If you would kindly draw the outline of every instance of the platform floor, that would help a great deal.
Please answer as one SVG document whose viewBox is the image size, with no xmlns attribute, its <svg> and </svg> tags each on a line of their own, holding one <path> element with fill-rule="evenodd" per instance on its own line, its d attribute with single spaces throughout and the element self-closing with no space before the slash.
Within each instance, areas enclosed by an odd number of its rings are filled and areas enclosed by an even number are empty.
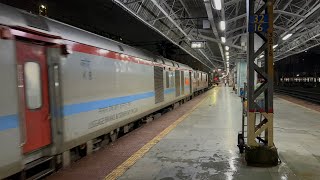
<svg viewBox="0 0 320 180">
<path fill-rule="evenodd" d="M 275 97 L 274 103 L 275 115 L 274 131 L 275 137 L 275 143 L 278 149 L 282 162 L 279 166 L 270 168 L 259 168 L 246 166 L 242 156 L 239 153 L 237 146 L 237 133 L 241 128 L 241 104 L 240 99 L 230 88 L 222 87 L 218 87 L 210 91 L 204 101 L 179 124 L 167 135 L 158 143 L 151 148 L 148 152 L 123 174 L 119 179 L 155 179 L 164 180 L 185 179 L 242 180 L 268 180 L 272 179 L 277 180 L 298 180 L 320 179 L 320 113 L 282 99 Z"/>
</svg>

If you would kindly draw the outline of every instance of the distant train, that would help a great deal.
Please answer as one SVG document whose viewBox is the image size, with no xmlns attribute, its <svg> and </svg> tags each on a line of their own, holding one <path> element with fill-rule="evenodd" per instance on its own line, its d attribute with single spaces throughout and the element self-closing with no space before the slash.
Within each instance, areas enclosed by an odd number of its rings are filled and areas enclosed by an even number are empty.
<svg viewBox="0 0 320 180">
<path fill-rule="evenodd" d="M 276 86 L 297 87 L 320 87 L 320 71 L 319 54 L 311 52 L 306 52 L 291 56 L 281 60 L 275 62 L 275 77 L 274 81 Z"/>
<path fill-rule="evenodd" d="M 297 87 L 295 86 L 302 87 L 320 87 L 320 77 L 281 77 L 280 80 L 280 84 L 279 82 L 278 86 L 293 87 Z"/>
<path fill-rule="evenodd" d="M 54 171 L 57 166 L 68 165 L 73 157 L 91 152 L 96 143 L 100 143 L 108 139 L 114 140 L 120 131 L 127 133 L 137 119 L 149 117 L 153 113 L 161 109 L 191 99 L 194 94 L 202 92 L 208 88 L 208 73 L 194 70 L 186 65 L 162 58 L 149 53 L 53 20 L 45 17 L 33 15 L 5 5 L 0 4 L 0 82 L 1 86 L 0 101 L 0 140 L 1 144 L 0 163 L 0 179 L 18 175 L 23 178 L 38 179 Z"/>
<path fill-rule="evenodd" d="M 209 76 L 209 81 L 208 86 L 210 87 L 214 85 L 219 85 L 220 81 L 219 79 L 219 75 L 216 73 L 211 72 L 207 75 Z"/>
</svg>

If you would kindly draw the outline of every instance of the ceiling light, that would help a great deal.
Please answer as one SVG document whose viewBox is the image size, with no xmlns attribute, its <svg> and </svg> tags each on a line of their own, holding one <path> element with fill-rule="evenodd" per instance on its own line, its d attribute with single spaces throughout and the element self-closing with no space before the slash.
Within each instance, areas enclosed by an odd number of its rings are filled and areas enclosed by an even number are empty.
<svg viewBox="0 0 320 180">
<path fill-rule="evenodd" d="M 223 9 L 222 8 L 221 0 L 214 0 L 214 5 L 215 9 L 219 10 Z"/>
<path fill-rule="evenodd" d="M 223 43 L 227 42 L 226 41 L 226 38 L 225 37 L 221 37 L 222 44 Z"/>
<path fill-rule="evenodd" d="M 229 46 L 225 46 L 225 50 L 228 51 L 230 49 Z"/>
<path fill-rule="evenodd" d="M 203 41 L 191 41 L 191 48 L 196 49 L 203 49 L 205 45 L 205 42 Z"/>
<path fill-rule="evenodd" d="M 227 55 L 226 58 L 229 59 L 229 55 Z"/>
<path fill-rule="evenodd" d="M 274 49 L 279 45 L 277 44 L 275 45 L 273 45 L 273 49 Z"/>
<path fill-rule="evenodd" d="M 225 21 L 220 21 L 220 28 L 223 32 L 225 30 L 226 26 L 226 25 Z"/>
<path fill-rule="evenodd" d="M 229 55 L 229 52 L 226 52 L 226 55 Z"/>
<path fill-rule="evenodd" d="M 282 40 L 286 40 L 292 36 L 292 33 L 290 33 L 286 35 L 282 38 Z"/>
<path fill-rule="evenodd" d="M 263 53 L 261 56 L 260 54 L 260 58 L 264 57 Z"/>
</svg>

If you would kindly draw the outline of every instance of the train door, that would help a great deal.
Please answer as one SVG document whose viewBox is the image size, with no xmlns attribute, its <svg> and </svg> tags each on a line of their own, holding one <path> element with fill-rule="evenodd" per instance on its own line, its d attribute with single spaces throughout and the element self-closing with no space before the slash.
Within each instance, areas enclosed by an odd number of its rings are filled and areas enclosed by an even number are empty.
<svg viewBox="0 0 320 180">
<path fill-rule="evenodd" d="M 17 41 L 17 50 L 18 76 L 18 82 L 21 104 L 21 109 L 23 116 L 25 143 L 23 146 L 23 152 L 26 153 L 34 151 L 43 147 L 51 143 L 51 129 L 50 125 L 49 104 L 48 81 L 48 75 L 46 59 L 46 47 L 39 45 Z"/>
<path fill-rule="evenodd" d="M 190 93 L 192 93 L 192 82 L 193 84 L 192 77 L 192 72 L 189 72 L 189 81 L 190 89 Z"/>
<path fill-rule="evenodd" d="M 180 76 L 180 71 L 179 70 L 175 70 L 175 83 L 176 97 L 180 96 L 180 81 L 181 83 Z"/>
<path fill-rule="evenodd" d="M 184 95 L 185 93 L 185 78 L 184 73 L 186 72 L 182 71 L 181 72 L 181 95 Z"/>
</svg>

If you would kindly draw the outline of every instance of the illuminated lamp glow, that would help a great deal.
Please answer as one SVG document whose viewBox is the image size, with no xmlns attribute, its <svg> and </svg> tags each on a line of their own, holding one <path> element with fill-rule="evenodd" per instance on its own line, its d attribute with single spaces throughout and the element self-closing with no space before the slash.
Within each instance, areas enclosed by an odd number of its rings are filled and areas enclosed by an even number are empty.
<svg viewBox="0 0 320 180">
<path fill-rule="evenodd" d="M 220 21 L 220 28 L 222 31 L 226 29 L 226 25 L 225 21 Z"/>
<path fill-rule="evenodd" d="M 286 35 L 282 38 L 282 40 L 286 40 L 292 36 L 292 33 L 290 33 Z"/>
<path fill-rule="evenodd" d="M 226 41 L 226 38 L 225 37 L 221 37 L 222 44 L 223 43 L 227 42 Z"/>
<path fill-rule="evenodd" d="M 223 9 L 222 8 L 221 0 L 214 0 L 214 5 L 215 9 L 219 10 Z"/>
</svg>

